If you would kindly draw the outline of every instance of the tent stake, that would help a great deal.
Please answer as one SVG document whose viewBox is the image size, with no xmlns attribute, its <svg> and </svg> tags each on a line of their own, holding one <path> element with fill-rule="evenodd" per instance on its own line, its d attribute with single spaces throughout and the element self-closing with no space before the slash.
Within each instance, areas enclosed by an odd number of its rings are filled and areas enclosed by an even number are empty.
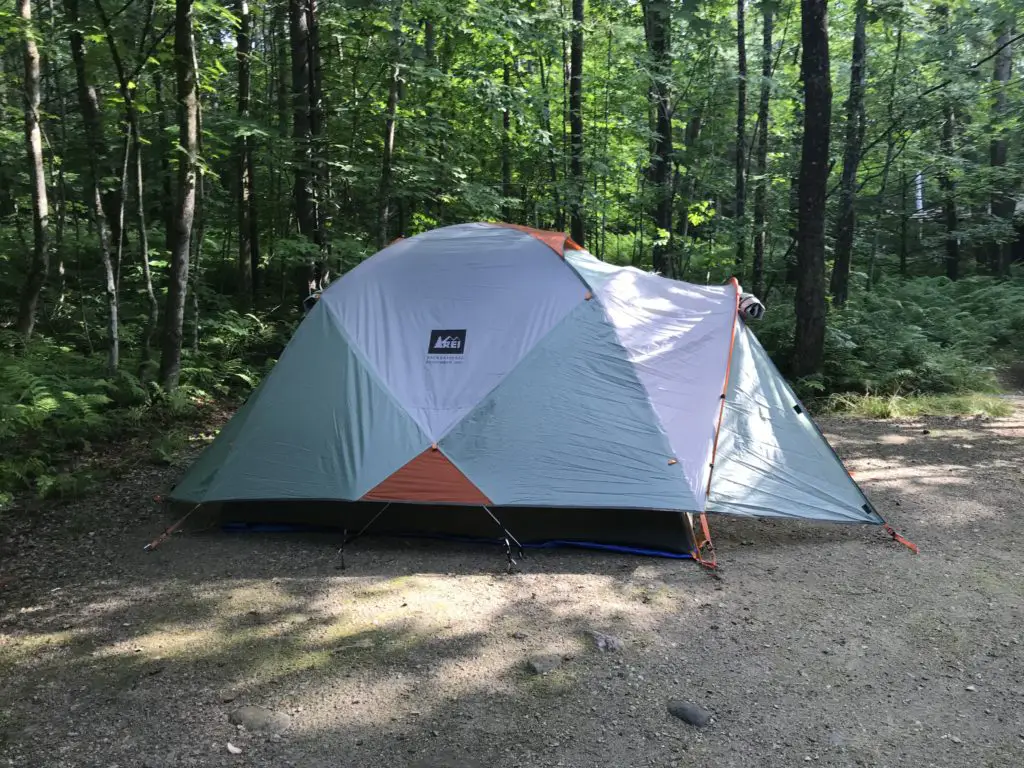
<svg viewBox="0 0 1024 768">
<path fill-rule="evenodd" d="M 487 506 L 483 506 L 483 508 L 499 527 L 505 536 L 504 540 L 506 555 L 508 562 L 508 572 L 511 573 L 517 564 L 512 555 L 510 540 L 516 544 L 518 551 L 518 557 L 525 560 L 525 556 L 522 544 L 515 538 Z"/>
<path fill-rule="evenodd" d="M 362 536 L 371 525 L 391 506 L 391 502 L 387 502 L 358 532 L 354 537 L 348 538 L 347 533 L 347 528 L 343 530 L 343 540 L 340 548 L 338 552 L 340 559 L 340 564 L 338 568 L 345 571 L 346 567 L 344 556 L 345 546 L 353 542 Z"/>
</svg>

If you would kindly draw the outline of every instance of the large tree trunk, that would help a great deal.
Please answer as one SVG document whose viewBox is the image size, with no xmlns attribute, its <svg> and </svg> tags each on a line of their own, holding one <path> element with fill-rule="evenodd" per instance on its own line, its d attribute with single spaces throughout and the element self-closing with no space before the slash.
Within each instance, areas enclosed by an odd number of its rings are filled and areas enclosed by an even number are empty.
<svg viewBox="0 0 1024 768">
<path fill-rule="evenodd" d="M 993 81 L 997 89 L 993 111 L 994 130 L 990 146 L 990 163 L 993 169 L 1002 169 L 1007 164 L 1008 154 L 1007 129 L 1003 124 L 1008 109 L 1006 88 L 1012 74 L 1012 62 L 1011 31 L 1004 27 L 996 40 L 997 54 L 994 66 Z M 999 192 L 994 195 L 991 201 L 992 214 L 1008 222 L 1007 229 L 1011 228 L 1015 207 L 1015 197 L 1007 182 L 999 177 L 997 170 L 996 183 Z M 1012 257 L 1012 240 L 1007 239 L 1001 242 L 993 242 L 990 247 L 990 266 L 993 272 L 1002 276 L 1008 276 Z"/>
<path fill-rule="evenodd" d="M 653 267 L 656 272 L 667 274 L 669 255 L 664 243 L 672 229 L 672 194 L 671 173 L 673 153 L 671 87 L 671 8 L 669 0 L 645 0 L 645 27 L 648 49 L 652 59 L 653 83 L 650 92 L 655 114 L 655 137 L 648 175 L 656 200 L 653 219 L 656 230 L 653 252 Z"/>
<path fill-rule="evenodd" d="M 945 248 L 946 252 L 945 264 L 947 277 L 952 280 L 958 280 L 959 274 L 960 250 L 958 228 L 959 228 L 956 195 L 956 185 L 948 169 L 948 165 L 954 158 L 955 114 L 952 102 L 947 99 L 944 104 L 941 146 L 945 166 L 940 174 L 939 180 L 942 193 L 942 205 L 943 217 L 946 228 Z"/>
<path fill-rule="evenodd" d="M 570 149 L 571 153 L 570 170 L 573 186 L 571 206 L 570 236 L 580 246 L 584 245 L 584 226 L 583 201 L 585 182 L 583 171 L 583 117 L 582 96 L 584 0 L 572 0 L 572 13 L 573 19 L 571 37 L 569 100 L 570 122 Z"/>
<path fill-rule="evenodd" d="M 767 234 L 767 213 L 769 185 L 767 175 L 767 164 L 770 110 L 773 40 L 773 3 L 763 1 L 762 75 L 758 113 L 758 121 L 759 129 L 755 153 L 757 184 L 755 190 L 754 213 L 754 249 L 752 271 L 752 289 L 755 295 L 764 299 L 765 279 L 764 270 Z"/>
<path fill-rule="evenodd" d="M 18 12 L 25 25 L 24 36 L 24 131 L 31 184 L 33 233 L 33 244 L 32 257 L 22 293 L 17 324 L 17 330 L 29 339 L 34 331 L 39 301 L 49 268 L 49 246 L 48 241 L 49 213 L 39 114 L 41 101 L 40 82 L 41 77 L 40 58 L 34 35 L 30 0 L 18 0 Z"/>
<path fill-rule="evenodd" d="M 746 236 L 745 218 L 746 214 L 746 178 L 745 174 L 746 156 L 746 109 L 747 87 L 747 68 L 745 26 L 745 8 L 746 0 L 737 0 L 737 48 L 738 70 L 736 138 L 735 151 L 735 209 L 734 214 L 736 225 L 736 261 L 737 271 L 741 273 L 745 262 Z"/>
<path fill-rule="evenodd" d="M 256 297 L 256 285 L 259 259 L 258 242 L 258 231 L 255 225 L 255 185 L 252 140 L 246 127 L 236 142 L 236 159 L 238 179 L 237 202 L 239 297 L 245 306 L 254 306 Z M 242 122 L 250 120 L 250 94 L 251 88 L 250 61 L 252 49 L 251 34 L 251 17 L 248 0 L 237 0 L 236 11 L 239 21 L 236 51 L 238 67 L 238 116 Z"/>
<path fill-rule="evenodd" d="M 108 368 L 111 373 L 117 370 L 119 363 L 118 296 L 111 243 L 111 234 L 103 204 L 101 160 L 106 156 L 100 107 L 95 87 L 89 81 L 86 58 L 85 41 L 79 28 L 80 22 L 78 0 L 64 0 L 64 7 L 70 25 L 69 38 L 70 48 L 76 74 L 78 100 L 83 122 L 88 157 L 89 179 L 85 202 L 91 213 L 97 228 L 101 257 L 104 269 L 108 316 Z M 120 193 L 117 197 L 119 203 L 124 199 Z M 118 225 L 117 232 L 122 230 Z"/>
<path fill-rule="evenodd" d="M 192 0 L 176 0 L 175 27 L 175 61 L 179 128 L 178 179 L 175 214 L 172 231 L 170 278 L 168 288 L 160 372 L 160 380 L 165 389 L 172 390 L 177 387 L 180 374 L 183 333 L 193 220 L 195 213 L 198 155 L 198 114 L 199 110 L 192 36 Z"/>
<path fill-rule="evenodd" d="M 866 36 L 867 0 L 856 0 L 856 7 L 849 94 L 846 106 L 846 130 L 844 156 L 840 187 L 839 211 L 836 235 L 835 258 L 830 284 L 830 289 L 835 305 L 842 306 L 848 298 L 850 272 L 856 222 L 855 204 L 857 175 L 865 127 L 864 97 L 866 77 Z"/>
<path fill-rule="evenodd" d="M 295 148 L 295 175 L 293 193 L 295 212 L 300 234 L 315 241 L 317 236 L 315 201 L 312 168 L 312 139 L 311 108 L 313 68 L 310 55 L 309 26 L 309 0 L 289 0 L 292 84 L 293 140 Z"/>
<path fill-rule="evenodd" d="M 398 39 L 401 30 L 402 18 L 402 0 L 392 0 L 393 4 L 392 30 L 396 40 L 389 64 L 388 90 L 383 131 L 383 151 L 378 196 L 378 247 L 383 249 L 389 240 L 389 224 L 392 213 L 392 183 L 397 111 L 401 85 L 400 54 Z"/>
<path fill-rule="evenodd" d="M 796 245 L 797 266 L 796 317 L 793 370 L 798 377 L 819 372 L 823 361 L 826 315 L 824 275 L 826 198 L 829 169 L 829 152 L 832 94 L 830 76 L 827 7 L 827 0 L 801 0 L 801 73 L 804 95 L 804 126 L 798 192 L 798 229 Z"/>
</svg>

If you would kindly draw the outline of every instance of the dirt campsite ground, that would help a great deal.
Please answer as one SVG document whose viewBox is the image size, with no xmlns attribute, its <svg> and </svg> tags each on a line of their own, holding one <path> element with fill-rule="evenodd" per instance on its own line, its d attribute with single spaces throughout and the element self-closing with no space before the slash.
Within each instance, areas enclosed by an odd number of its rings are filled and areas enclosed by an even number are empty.
<svg viewBox="0 0 1024 768">
<path fill-rule="evenodd" d="M 937 419 L 897 422 L 825 420 L 822 426 L 883 514 L 922 548 L 917 557 L 873 527 L 838 527 L 712 519 L 722 573 L 715 579 L 690 562 L 567 550 L 532 552 L 517 575 L 506 575 L 503 553 L 492 548 L 423 541 L 364 540 L 351 547 L 346 571 L 336 569 L 337 537 L 282 534 L 189 533 L 148 554 L 141 549 L 166 523 L 150 499 L 181 471 L 141 464 L 99 497 L 39 511 L 34 530 L 8 530 L 0 544 L 0 765 L 34 768 L 308 767 L 737 766 L 1024 766 L 1024 400 L 1018 399 L 1016 416 L 1005 420 Z M 711 723 L 699 729 L 668 714 L 668 701 L 690 701 L 713 713 Z M 599 651 L 590 630 L 613 635 L 622 649 Z M 536 657 L 559 665 L 545 675 L 529 671 L 528 660 Z"/>
</svg>

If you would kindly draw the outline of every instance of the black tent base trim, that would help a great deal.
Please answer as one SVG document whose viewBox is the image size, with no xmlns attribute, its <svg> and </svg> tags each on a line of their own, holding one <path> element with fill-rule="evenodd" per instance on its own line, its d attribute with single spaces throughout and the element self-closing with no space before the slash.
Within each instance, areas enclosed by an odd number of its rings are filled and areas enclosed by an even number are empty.
<svg viewBox="0 0 1024 768">
<path fill-rule="evenodd" d="M 364 536 L 435 539 L 502 545 L 505 539 L 496 535 L 494 515 L 524 549 L 582 548 L 673 559 L 692 559 L 697 544 L 688 514 L 656 510 L 626 509 L 491 507 L 486 510 L 477 506 L 442 506 L 392 503 L 383 515 L 381 502 L 266 502 L 231 502 L 203 505 L 202 516 L 210 526 L 231 532 L 327 532 L 339 534 L 365 530 Z"/>
</svg>

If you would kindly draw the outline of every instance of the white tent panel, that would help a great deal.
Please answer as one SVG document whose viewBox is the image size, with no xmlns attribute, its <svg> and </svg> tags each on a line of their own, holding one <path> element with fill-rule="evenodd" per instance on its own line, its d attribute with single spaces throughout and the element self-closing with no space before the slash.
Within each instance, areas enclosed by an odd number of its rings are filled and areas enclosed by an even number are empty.
<svg viewBox="0 0 1024 768">
<path fill-rule="evenodd" d="M 493 389 L 547 333 L 585 299 L 587 288 L 549 247 L 525 232 L 483 224 L 467 224 L 447 227 L 394 243 L 329 287 L 320 298 L 376 374 L 432 441 L 438 441 Z"/>
<path fill-rule="evenodd" d="M 669 442 L 687 478 L 692 495 L 702 507 L 705 500 L 713 444 L 728 363 L 729 349 L 736 317 L 737 289 L 736 285 L 702 286 L 672 280 L 635 269 L 609 266 L 586 253 L 568 252 L 565 259 L 594 287 L 650 399 Z"/>
</svg>

